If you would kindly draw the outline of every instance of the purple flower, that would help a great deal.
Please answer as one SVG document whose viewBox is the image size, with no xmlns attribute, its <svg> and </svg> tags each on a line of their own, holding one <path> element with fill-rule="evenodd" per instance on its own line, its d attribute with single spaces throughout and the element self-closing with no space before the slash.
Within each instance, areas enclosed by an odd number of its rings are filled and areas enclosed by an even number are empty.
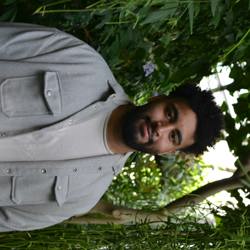
<svg viewBox="0 0 250 250">
<path fill-rule="evenodd" d="M 160 94 L 159 93 L 155 91 L 155 92 L 152 93 L 152 96 L 159 96 Z"/>
<path fill-rule="evenodd" d="M 154 72 L 156 65 L 151 62 L 147 62 L 144 66 L 143 64 L 143 68 L 145 77 L 149 76 L 150 75 Z"/>
</svg>

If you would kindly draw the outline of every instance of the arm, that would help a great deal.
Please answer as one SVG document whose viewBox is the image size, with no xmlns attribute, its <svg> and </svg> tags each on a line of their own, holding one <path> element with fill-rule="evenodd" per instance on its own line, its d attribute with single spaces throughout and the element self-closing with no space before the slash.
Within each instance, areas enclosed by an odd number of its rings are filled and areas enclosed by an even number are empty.
<svg viewBox="0 0 250 250">
<path fill-rule="evenodd" d="M 38 229 L 48 227 L 61 222 L 69 218 L 71 216 L 65 217 L 67 216 L 58 215 L 55 213 L 52 215 L 40 213 L 36 211 L 36 205 L 32 205 L 32 207 L 30 206 L 7 207 L 1 207 L 0 210 L 0 232 L 19 231 L 26 231 Z"/>
<path fill-rule="evenodd" d="M 82 44 L 83 42 L 54 28 L 45 27 L 31 24 L 15 23 L 0 23 L 0 60 L 4 60 L 13 61 L 22 60 L 35 57 L 41 55 L 62 49 Z"/>
</svg>

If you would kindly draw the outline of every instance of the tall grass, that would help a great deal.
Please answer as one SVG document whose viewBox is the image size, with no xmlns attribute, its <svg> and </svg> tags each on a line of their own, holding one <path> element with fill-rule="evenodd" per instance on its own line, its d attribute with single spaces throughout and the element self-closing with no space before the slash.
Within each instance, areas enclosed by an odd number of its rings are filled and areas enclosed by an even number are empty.
<svg viewBox="0 0 250 250">
<path fill-rule="evenodd" d="M 138 25 L 146 25 L 150 24 L 169 20 L 173 18 L 177 20 L 173 21 L 176 23 L 184 14 L 188 15 L 190 27 L 190 33 L 194 32 L 193 31 L 193 27 L 194 19 L 196 15 L 198 9 L 194 7 L 202 3 L 209 4 L 209 2 L 201 0 L 197 1 L 189 0 L 141 0 L 119 1 L 116 0 L 112 1 L 103 0 L 97 1 L 90 1 L 89 5 L 87 1 L 82 3 L 80 8 L 73 8 L 69 5 L 66 4 L 73 2 L 70 0 L 61 0 L 59 1 L 53 1 L 46 4 L 41 5 L 35 10 L 34 14 L 39 14 L 44 15 L 48 14 L 65 13 L 84 13 L 101 14 L 108 11 L 114 16 L 114 20 L 106 22 L 106 24 L 117 24 L 132 23 L 134 28 Z M 212 5 L 216 1 L 211 1 Z"/>
<path fill-rule="evenodd" d="M 63 224 L 45 229 L 27 232 L 0 233 L 0 249 L 22 250 L 31 249 L 41 250 L 48 249 L 52 250 L 73 249 L 99 250 L 108 249 L 126 250 L 124 249 L 146 250 L 159 249 L 164 250 L 185 249 L 206 249 L 241 250 L 250 248 L 250 244 L 249 231 L 250 225 L 249 221 L 246 217 L 242 216 L 240 226 L 232 224 L 230 230 L 223 227 L 214 228 L 207 223 L 203 224 L 185 219 L 174 221 L 170 219 L 167 221 L 159 223 L 148 223 L 133 225 L 83 225 Z"/>
</svg>

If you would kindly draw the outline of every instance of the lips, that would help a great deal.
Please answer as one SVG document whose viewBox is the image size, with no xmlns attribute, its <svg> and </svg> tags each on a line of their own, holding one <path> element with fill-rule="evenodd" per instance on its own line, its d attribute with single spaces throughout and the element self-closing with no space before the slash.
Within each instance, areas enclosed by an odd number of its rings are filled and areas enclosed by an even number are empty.
<svg viewBox="0 0 250 250">
<path fill-rule="evenodd" d="M 141 132 L 142 136 L 145 140 L 147 142 L 149 142 L 151 134 L 150 126 L 149 125 L 147 121 L 145 120 L 143 124 L 142 123 L 142 128 Z"/>
</svg>

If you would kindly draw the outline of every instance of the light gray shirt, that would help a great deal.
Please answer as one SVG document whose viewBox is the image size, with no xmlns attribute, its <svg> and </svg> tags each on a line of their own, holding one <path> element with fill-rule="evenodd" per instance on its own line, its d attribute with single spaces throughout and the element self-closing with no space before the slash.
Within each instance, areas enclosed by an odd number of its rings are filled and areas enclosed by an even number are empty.
<svg viewBox="0 0 250 250">
<path fill-rule="evenodd" d="M 78 121 L 77 116 L 74 115 L 62 121 L 38 130 L 28 132 L 17 135 L 4 137 L 0 138 L 0 161 L 48 161 L 76 159 L 80 158 L 97 156 L 110 154 L 112 153 L 108 146 L 106 137 L 108 120 L 114 107 L 110 107 L 100 112 L 95 113 L 90 119 L 82 121 Z"/>
<path fill-rule="evenodd" d="M 0 136 L 5 137 L 24 134 L 33 131 L 43 132 L 43 128 L 55 125 L 62 126 L 67 119 L 74 116 L 75 121 L 83 122 L 91 119 L 98 113 L 113 109 L 122 103 L 128 102 L 128 99 L 121 87 L 116 81 L 104 59 L 92 48 L 82 41 L 70 35 L 53 28 L 49 28 L 30 24 L 0 23 Z M 91 157 L 84 157 L 66 160 L 0 161 L 0 231 L 29 230 L 47 227 L 67 219 L 74 215 L 86 213 L 98 202 L 112 181 L 113 177 L 119 173 L 130 153 L 124 155 L 120 154 L 109 154 Z M 23 138 L 22 145 L 30 145 Z M 44 134 L 38 134 L 41 138 Z"/>
</svg>

